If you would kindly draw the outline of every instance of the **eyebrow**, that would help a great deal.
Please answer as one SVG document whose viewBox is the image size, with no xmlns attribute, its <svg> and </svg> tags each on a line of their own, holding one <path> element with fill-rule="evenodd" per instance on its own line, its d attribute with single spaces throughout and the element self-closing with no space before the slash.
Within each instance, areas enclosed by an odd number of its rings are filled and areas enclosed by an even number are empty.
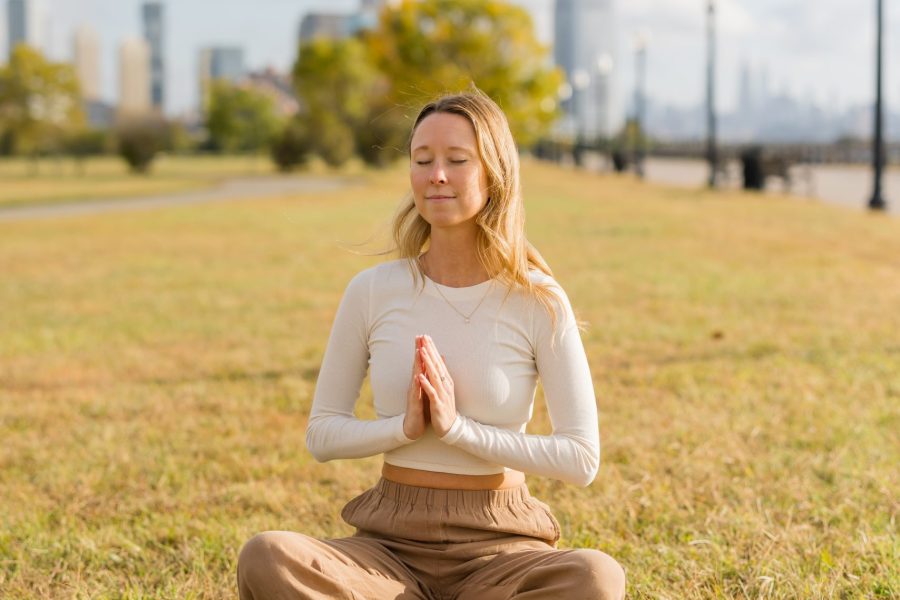
<svg viewBox="0 0 900 600">
<path fill-rule="evenodd" d="M 471 154 L 473 153 L 471 149 L 465 147 L 455 146 L 450 146 L 447 150 L 456 151 L 462 151 Z M 413 149 L 412 152 L 415 152 L 421 150 L 430 150 L 431 148 L 427 145 L 422 145 Z"/>
</svg>

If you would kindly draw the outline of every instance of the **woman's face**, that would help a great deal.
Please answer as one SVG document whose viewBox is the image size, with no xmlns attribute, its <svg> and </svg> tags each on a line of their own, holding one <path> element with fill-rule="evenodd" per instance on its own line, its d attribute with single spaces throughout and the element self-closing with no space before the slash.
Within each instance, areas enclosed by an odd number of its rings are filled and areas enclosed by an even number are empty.
<svg viewBox="0 0 900 600">
<path fill-rule="evenodd" d="M 474 223 L 475 218 L 485 205 L 487 199 L 488 181 L 478 151 L 474 128 L 467 118 L 457 114 L 437 112 L 431 114 L 421 121 L 413 134 L 411 145 L 410 179 L 416 207 L 419 213 L 433 228 L 450 227 Z"/>
</svg>

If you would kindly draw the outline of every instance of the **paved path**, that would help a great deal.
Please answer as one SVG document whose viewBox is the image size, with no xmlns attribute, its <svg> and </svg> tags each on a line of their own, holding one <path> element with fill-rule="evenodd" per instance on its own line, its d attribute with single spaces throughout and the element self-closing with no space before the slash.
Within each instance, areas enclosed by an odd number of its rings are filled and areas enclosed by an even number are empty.
<svg viewBox="0 0 900 600">
<path fill-rule="evenodd" d="M 70 216 L 149 209 L 170 206 L 176 206 L 218 201 L 246 199 L 297 193 L 305 193 L 336 190 L 353 183 L 354 179 L 346 177 L 268 176 L 229 179 L 212 189 L 147 196 L 78 201 L 66 203 L 12 207 L 0 207 L 0 222 L 55 218 Z"/>
<path fill-rule="evenodd" d="M 865 210 L 872 191 L 872 173 L 870 169 L 861 165 L 800 165 L 791 170 L 793 182 L 790 190 L 784 190 L 779 179 L 773 178 L 769 180 L 768 190 L 780 193 L 785 191 L 796 196 L 814 198 L 853 209 Z M 646 161 L 645 171 L 647 180 L 662 183 L 698 187 L 704 186 L 708 175 L 706 163 L 700 160 L 652 158 Z M 888 168 L 883 177 L 884 194 L 890 215 L 900 216 L 900 171 Z M 742 183 L 738 163 L 730 164 L 728 187 L 737 187 Z"/>
</svg>

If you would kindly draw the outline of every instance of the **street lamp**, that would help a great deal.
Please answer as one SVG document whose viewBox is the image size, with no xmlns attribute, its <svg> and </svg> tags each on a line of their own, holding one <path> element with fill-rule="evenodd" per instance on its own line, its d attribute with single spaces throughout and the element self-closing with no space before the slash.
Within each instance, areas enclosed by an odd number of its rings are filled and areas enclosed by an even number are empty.
<svg viewBox="0 0 900 600">
<path fill-rule="evenodd" d="M 646 87 L 645 83 L 646 71 L 646 53 L 650 37 L 648 31 L 641 31 L 636 35 L 634 43 L 635 53 L 635 100 L 635 144 L 634 151 L 635 173 L 640 178 L 644 178 L 644 159 L 643 132 L 645 116 L 645 95 Z"/>
<path fill-rule="evenodd" d="M 876 29 L 877 33 L 876 40 L 876 96 L 874 122 L 874 140 L 873 155 L 874 187 L 872 196 L 869 201 L 868 206 L 871 210 L 886 210 L 886 203 L 882 196 L 882 175 L 884 159 L 883 154 L 884 149 L 883 144 L 882 94 L 883 50 L 883 0 L 876 0 Z"/>
<path fill-rule="evenodd" d="M 716 51 L 715 18 L 715 0 L 708 0 L 707 7 L 707 88 L 706 92 L 707 108 L 707 158 L 709 165 L 708 185 L 712 188 L 717 185 L 717 165 L 718 159 L 716 135 L 715 86 L 715 55 Z"/>
</svg>

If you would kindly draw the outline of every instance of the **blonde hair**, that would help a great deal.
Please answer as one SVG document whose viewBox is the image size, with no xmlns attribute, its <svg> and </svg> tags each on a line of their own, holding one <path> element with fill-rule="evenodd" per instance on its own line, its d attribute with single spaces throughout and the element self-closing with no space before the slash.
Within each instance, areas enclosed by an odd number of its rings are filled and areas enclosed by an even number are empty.
<svg viewBox="0 0 900 600">
<path fill-rule="evenodd" d="M 428 116 L 435 113 L 450 113 L 465 117 L 473 126 L 481 162 L 486 173 L 488 185 L 488 200 L 476 219 L 477 231 L 476 250 L 479 261 L 490 277 L 506 285 L 508 290 L 521 289 L 538 301 L 549 313 L 555 330 L 560 299 L 548 285 L 532 282 L 528 273 L 532 268 L 552 277 L 552 271 L 538 251 L 527 240 L 525 234 L 525 212 L 521 192 L 519 171 L 520 167 L 518 151 L 505 115 L 494 101 L 478 89 L 468 92 L 443 96 L 425 105 L 416 117 L 410 135 L 408 149 L 418 125 Z M 431 226 L 417 211 L 411 190 L 404 198 L 393 219 L 392 232 L 396 251 L 410 262 L 410 267 L 418 283 L 421 273 L 418 258 L 431 238 Z"/>
</svg>

